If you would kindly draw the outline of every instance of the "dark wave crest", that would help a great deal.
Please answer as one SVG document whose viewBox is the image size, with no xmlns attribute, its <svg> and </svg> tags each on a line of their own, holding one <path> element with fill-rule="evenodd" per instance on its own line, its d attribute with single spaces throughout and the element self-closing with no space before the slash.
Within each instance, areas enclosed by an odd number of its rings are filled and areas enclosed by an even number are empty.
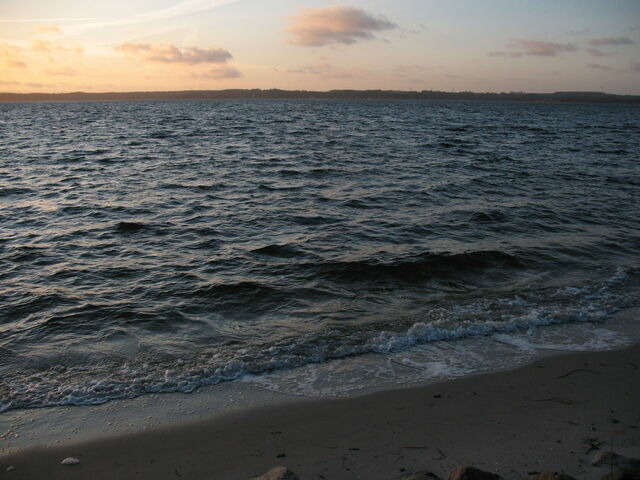
<svg viewBox="0 0 640 480">
<path fill-rule="evenodd" d="M 524 268 L 524 263 L 516 257 L 499 251 L 477 251 L 457 254 L 445 253 L 425 253 L 388 262 L 353 261 L 327 262 L 311 266 L 322 275 L 337 280 L 353 282 L 376 282 L 380 281 L 415 282 L 438 279 L 444 279 L 471 274 L 490 269 L 519 269 Z"/>
</svg>

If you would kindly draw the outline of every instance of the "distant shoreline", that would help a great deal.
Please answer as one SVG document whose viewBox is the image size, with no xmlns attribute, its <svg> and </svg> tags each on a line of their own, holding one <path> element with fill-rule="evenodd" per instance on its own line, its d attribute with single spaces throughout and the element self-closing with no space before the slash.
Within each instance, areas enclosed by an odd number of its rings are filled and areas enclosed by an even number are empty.
<svg viewBox="0 0 640 480">
<path fill-rule="evenodd" d="M 189 100 L 256 99 L 363 100 L 462 100 L 561 103 L 597 103 L 640 104 L 640 95 L 621 95 L 598 92 L 570 92 L 536 93 L 512 92 L 504 93 L 449 92 L 428 90 L 420 91 L 373 90 L 342 90 L 320 91 L 290 90 L 270 89 L 266 90 L 256 89 L 229 89 L 225 90 L 150 91 L 144 92 L 115 92 L 93 93 L 81 92 L 59 93 L 0 93 L 0 103 L 31 102 L 87 102 L 98 101 Z"/>
</svg>

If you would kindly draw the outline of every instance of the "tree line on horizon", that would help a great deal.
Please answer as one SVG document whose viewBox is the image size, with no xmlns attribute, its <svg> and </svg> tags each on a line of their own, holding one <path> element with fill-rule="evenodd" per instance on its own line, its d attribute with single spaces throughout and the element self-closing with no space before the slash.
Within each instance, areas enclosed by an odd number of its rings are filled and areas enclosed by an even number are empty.
<svg viewBox="0 0 640 480">
<path fill-rule="evenodd" d="M 340 90 L 318 91 L 271 89 L 228 89 L 222 90 L 149 91 L 145 92 L 104 92 L 100 93 L 82 92 L 56 93 L 0 93 L 0 102 L 67 101 L 122 101 L 145 100 L 204 100 L 227 99 L 322 99 L 395 100 L 486 100 L 540 102 L 575 102 L 598 103 L 640 103 L 640 95 L 621 95 L 587 91 L 540 93 L 514 92 L 487 92 L 481 93 L 468 91 L 452 92 L 428 90 L 416 91 L 381 90 Z"/>
</svg>

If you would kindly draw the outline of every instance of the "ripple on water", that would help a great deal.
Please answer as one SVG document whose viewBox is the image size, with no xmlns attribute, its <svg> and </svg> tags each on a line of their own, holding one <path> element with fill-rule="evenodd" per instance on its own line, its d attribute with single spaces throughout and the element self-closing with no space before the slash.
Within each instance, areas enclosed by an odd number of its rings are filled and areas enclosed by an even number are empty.
<svg viewBox="0 0 640 480">
<path fill-rule="evenodd" d="M 96 403 L 153 392 L 190 391 L 203 385 L 245 377 L 292 393 L 337 392 L 332 375 L 354 388 L 376 378 L 410 381 L 467 371 L 462 366 L 501 368 L 494 360 L 521 361 L 535 345 L 590 348 L 619 345 L 627 338 L 612 327 L 611 317 L 638 306 L 640 219 L 637 213 L 640 137 L 640 112 L 625 105 L 554 105 L 488 102 L 446 102 L 286 101 L 142 102 L 67 104 L 3 104 L 0 110 L 12 122 L 3 124 L 0 151 L 0 353 L 0 410 L 51 405 Z"/>
</svg>

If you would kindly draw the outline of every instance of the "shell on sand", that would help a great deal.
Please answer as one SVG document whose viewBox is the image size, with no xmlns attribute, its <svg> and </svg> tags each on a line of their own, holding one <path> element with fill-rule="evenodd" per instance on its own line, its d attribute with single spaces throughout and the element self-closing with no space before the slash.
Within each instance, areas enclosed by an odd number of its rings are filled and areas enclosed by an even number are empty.
<svg viewBox="0 0 640 480">
<path fill-rule="evenodd" d="M 64 459 L 61 462 L 62 465 L 68 465 L 66 466 L 76 465 L 80 463 L 80 460 L 74 457 L 68 457 Z"/>
</svg>

